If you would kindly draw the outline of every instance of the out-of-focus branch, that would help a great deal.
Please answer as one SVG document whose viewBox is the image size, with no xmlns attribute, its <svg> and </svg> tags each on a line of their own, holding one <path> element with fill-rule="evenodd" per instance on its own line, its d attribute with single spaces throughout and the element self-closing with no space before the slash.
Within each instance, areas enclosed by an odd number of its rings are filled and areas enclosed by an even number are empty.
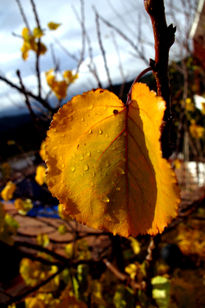
<svg viewBox="0 0 205 308">
<path fill-rule="evenodd" d="M 110 73 L 107 62 L 106 55 L 103 45 L 101 35 L 100 25 L 99 20 L 99 16 L 97 12 L 98 11 L 95 11 L 96 25 L 97 34 L 99 46 L 103 57 L 104 65 L 107 76 L 109 87 L 112 87 L 112 83 L 110 75 Z"/>
<path fill-rule="evenodd" d="M 51 107 L 47 101 L 41 97 L 38 96 L 29 91 L 24 87 L 24 89 L 23 89 L 12 82 L 5 77 L 4 77 L 0 75 L 0 80 L 4 82 L 13 88 L 17 90 L 25 95 L 26 92 L 26 95 L 32 98 L 38 102 L 45 108 L 53 113 L 57 110 L 56 109 Z"/>
<path fill-rule="evenodd" d="M 16 0 L 16 2 L 17 4 L 21 15 L 26 27 L 27 27 L 30 33 L 31 33 L 31 32 L 28 21 L 25 14 L 22 6 L 20 0 Z"/>
<path fill-rule="evenodd" d="M 37 45 L 37 52 L 35 54 L 36 57 L 35 64 L 36 73 L 38 86 L 38 94 L 40 98 L 41 96 L 41 82 L 40 65 L 40 54 L 41 42 L 41 38 L 38 38 Z M 33 11 L 33 12 L 35 19 L 37 27 L 37 28 L 41 29 L 40 22 L 36 8 L 36 6 L 33 0 L 30 0 Z"/>
<path fill-rule="evenodd" d="M 121 272 L 111 263 L 106 259 L 103 259 L 103 261 L 106 266 L 119 280 L 123 281 L 127 281 L 127 284 L 130 284 L 133 289 L 141 289 L 141 290 L 145 288 L 145 282 L 138 283 L 131 279 L 130 279 L 129 275 L 126 274 Z"/>
<path fill-rule="evenodd" d="M 120 36 L 131 46 L 136 53 L 138 57 L 142 59 L 147 65 L 149 64 L 144 54 L 139 50 L 138 46 L 133 43 L 133 40 L 132 40 L 126 35 L 118 28 L 114 25 L 112 24 L 103 17 L 102 16 L 98 14 L 100 20 L 106 25 L 110 28 L 114 30 Z"/>
<path fill-rule="evenodd" d="M 19 79 L 19 82 L 23 92 L 25 99 L 25 103 L 28 109 L 33 120 L 36 120 L 36 116 L 31 106 L 29 98 L 25 90 L 25 88 L 22 80 L 20 71 L 18 70 L 17 69 L 16 73 Z"/>
<path fill-rule="evenodd" d="M 38 290 L 43 286 L 53 279 L 62 272 L 65 267 L 63 266 L 59 266 L 58 270 L 53 274 L 43 281 L 35 286 L 28 290 L 27 290 L 21 294 L 15 296 L 10 299 L 7 303 L 7 305 L 9 305 L 13 303 L 16 303 L 20 301 L 24 298 L 30 294 L 31 294 Z"/>
<path fill-rule="evenodd" d="M 78 73 L 81 65 L 84 59 L 85 51 L 86 32 L 85 25 L 85 14 L 84 1 L 82 0 L 80 0 L 81 10 L 81 16 L 80 18 L 77 12 L 73 6 L 73 9 L 75 14 L 78 21 L 79 21 L 81 28 L 81 32 L 82 44 L 81 48 L 80 57 L 77 65 L 76 74 Z"/>
</svg>

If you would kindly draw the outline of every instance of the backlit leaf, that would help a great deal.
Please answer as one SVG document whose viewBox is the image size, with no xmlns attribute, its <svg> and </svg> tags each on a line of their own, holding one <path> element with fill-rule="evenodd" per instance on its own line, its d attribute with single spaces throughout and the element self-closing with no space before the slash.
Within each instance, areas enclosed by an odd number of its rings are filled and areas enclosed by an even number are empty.
<svg viewBox="0 0 205 308">
<path fill-rule="evenodd" d="M 1 192 L 1 196 L 3 200 L 7 201 L 11 199 L 12 199 L 14 191 L 16 190 L 16 186 L 12 181 L 8 181 L 6 185 Z"/>
<path fill-rule="evenodd" d="M 50 30 L 55 30 L 62 24 L 59 23 L 51 22 L 50 21 L 47 25 Z"/>
<path fill-rule="evenodd" d="M 59 199 L 60 203 L 64 205 L 65 214 L 73 217 L 79 222 L 84 223 L 91 227 L 105 230 L 125 236 L 149 233 L 154 234 L 162 232 L 165 227 L 177 213 L 177 208 L 179 201 L 179 194 L 174 174 L 168 162 L 162 158 L 160 143 L 160 129 L 165 107 L 165 102 L 144 84 L 138 83 L 133 86 L 130 104 L 125 105 L 112 93 L 106 90 L 99 89 L 76 96 L 55 114 L 47 136 L 46 145 L 47 167 L 48 174 L 47 179 L 49 188 L 53 195 Z"/>
<path fill-rule="evenodd" d="M 46 181 L 45 173 L 46 171 L 45 167 L 41 165 L 39 165 L 36 170 L 36 173 L 35 178 L 36 182 L 40 185 L 43 185 Z"/>
</svg>

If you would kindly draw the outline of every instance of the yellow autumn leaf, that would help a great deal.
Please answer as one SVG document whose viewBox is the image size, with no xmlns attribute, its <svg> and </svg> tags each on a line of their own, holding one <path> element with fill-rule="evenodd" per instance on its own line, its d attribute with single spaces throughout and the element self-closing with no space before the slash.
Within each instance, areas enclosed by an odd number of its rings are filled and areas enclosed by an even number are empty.
<svg viewBox="0 0 205 308">
<path fill-rule="evenodd" d="M 30 44 L 26 42 L 24 42 L 21 48 L 22 56 L 23 60 L 27 60 L 29 53 L 30 48 Z"/>
<path fill-rule="evenodd" d="M 68 70 L 66 70 L 65 72 L 64 70 L 63 76 L 66 82 L 69 84 L 73 83 L 78 77 L 78 74 L 73 74 L 72 71 Z"/>
<path fill-rule="evenodd" d="M 67 94 L 67 90 L 69 85 L 65 80 L 60 80 L 59 82 L 54 74 L 53 68 L 45 73 L 46 77 L 46 80 L 48 85 L 54 93 L 59 100 L 63 99 L 65 98 Z"/>
<path fill-rule="evenodd" d="M 22 30 L 22 36 L 24 40 L 29 40 L 30 36 L 30 33 L 28 28 L 24 27 Z"/>
<path fill-rule="evenodd" d="M 17 198 L 14 202 L 14 205 L 18 212 L 22 215 L 26 215 L 28 211 L 30 211 L 32 209 L 33 205 L 31 200 L 29 199 L 22 200 L 21 198 Z"/>
<path fill-rule="evenodd" d="M 147 233 L 156 234 L 163 231 L 164 227 L 176 216 L 179 200 L 179 193 L 174 174 L 168 162 L 162 156 L 160 142 L 160 129 L 165 107 L 165 102 L 144 84 L 137 83 L 132 87 L 131 101 L 125 106 L 116 95 L 106 90 L 98 89 L 76 96 L 55 114 L 46 139 L 47 172 L 48 170 L 47 182 L 49 189 L 65 208 L 64 215 L 70 215 L 78 221 L 94 228 L 106 230 L 126 237 L 130 235 L 134 236 Z"/>
<path fill-rule="evenodd" d="M 14 191 L 16 190 L 16 186 L 12 181 L 8 181 L 6 185 L 1 192 L 1 196 L 3 200 L 7 201 L 11 199 L 12 199 Z"/>
<path fill-rule="evenodd" d="M 202 138 L 204 135 L 204 131 L 205 131 L 204 127 L 201 126 L 196 124 L 194 120 L 193 120 L 189 128 L 191 134 L 193 138 L 198 139 Z"/>
<path fill-rule="evenodd" d="M 45 182 L 46 184 L 46 168 L 44 166 L 40 165 L 39 165 L 36 170 L 35 180 L 41 187 Z"/>
<path fill-rule="evenodd" d="M 195 109 L 195 108 L 194 104 L 190 98 L 187 98 L 185 101 L 185 109 L 188 111 L 194 111 Z"/>
<path fill-rule="evenodd" d="M 45 150 L 45 142 L 44 140 L 41 144 L 39 153 L 43 161 L 45 161 L 46 157 Z"/>
<path fill-rule="evenodd" d="M 205 114 L 205 102 L 203 102 L 202 101 L 201 106 L 202 107 L 201 112 L 204 116 Z"/>
<path fill-rule="evenodd" d="M 44 34 L 42 29 L 38 27 L 37 27 L 33 29 L 33 36 L 36 38 L 41 38 Z"/>
<path fill-rule="evenodd" d="M 47 25 L 50 30 L 55 30 L 62 24 L 59 23 L 51 22 L 50 21 Z"/>
<path fill-rule="evenodd" d="M 50 240 L 47 234 L 38 234 L 36 240 L 37 244 L 43 247 L 47 247 L 50 243 Z"/>
<path fill-rule="evenodd" d="M 174 168 L 176 169 L 180 169 L 180 168 L 182 164 L 182 163 L 179 159 L 175 159 L 173 162 Z"/>
<path fill-rule="evenodd" d="M 60 100 L 65 98 L 67 94 L 67 91 L 68 85 L 65 80 L 60 80 L 62 81 L 56 81 L 56 82 L 52 88 L 53 91 L 57 98 Z"/>
<path fill-rule="evenodd" d="M 139 254 L 140 252 L 140 244 L 138 240 L 132 237 L 129 237 L 130 243 L 131 241 L 131 246 L 133 250 L 133 251 L 135 254 Z"/>
<path fill-rule="evenodd" d="M 138 268 L 136 264 L 132 263 L 130 264 L 129 265 L 125 267 L 125 272 L 129 274 L 131 279 L 135 279 L 135 277 L 137 273 Z"/>
</svg>

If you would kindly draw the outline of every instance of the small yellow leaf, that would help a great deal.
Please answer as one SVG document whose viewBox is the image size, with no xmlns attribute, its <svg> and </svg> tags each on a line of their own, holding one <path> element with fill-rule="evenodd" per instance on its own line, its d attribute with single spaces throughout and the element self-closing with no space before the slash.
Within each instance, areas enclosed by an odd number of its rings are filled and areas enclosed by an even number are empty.
<svg viewBox="0 0 205 308">
<path fill-rule="evenodd" d="M 45 150 L 45 139 L 41 144 L 39 153 L 43 161 L 45 161 L 46 157 Z"/>
<path fill-rule="evenodd" d="M 78 74 L 73 74 L 72 71 L 68 70 L 66 71 L 64 71 L 63 76 L 66 82 L 69 84 L 73 83 L 78 77 Z"/>
<path fill-rule="evenodd" d="M 16 190 L 16 185 L 11 181 L 9 181 L 1 192 L 1 196 L 3 200 L 7 201 L 11 199 L 12 199 L 14 191 Z"/>
<path fill-rule="evenodd" d="M 58 230 L 59 233 L 63 235 L 67 232 L 67 227 L 63 224 L 61 225 L 59 225 Z"/>
<path fill-rule="evenodd" d="M 44 166 L 40 165 L 39 165 L 36 170 L 36 174 L 35 179 L 38 184 L 42 186 L 45 182 L 46 184 L 46 168 Z"/>
<path fill-rule="evenodd" d="M 205 131 L 204 127 L 203 127 L 199 125 L 195 124 L 195 121 L 192 121 L 192 123 L 189 128 L 191 134 L 193 138 L 198 139 L 202 138 L 204 135 L 204 131 Z"/>
<path fill-rule="evenodd" d="M 31 45 L 26 42 L 24 42 L 21 48 L 22 56 L 23 60 L 27 60 L 29 53 L 30 48 L 31 50 L 30 46 Z"/>
<path fill-rule="evenodd" d="M 33 29 L 33 36 L 36 38 L 41 38 L 44 34 L 41 28 L 37 27 Z"/>
<path fill-rule="evenodd" d="M 140 252 L 140 244 L 135 238 L 131 237 L 129 237 L 130 243 L 131 241 L 131 246 L 133 250 L 133 251 L 135 254 L 139 254 Z"/>
<path fill-rule="evenodd" d="M 47 234 L 39 234 L 36 239 L 38 245 L 42 246 L 43 247 L 47 247 L 49 245 L 50 241 L 50 240 Z"/>
<path fill-rule="evenodd" d="M 65 210 L 64 214 L 73 217 L 79 222 L 86 224 L 91 227 L 105 230 L 125 236 L 149 233 L 156 234 L 163 231 L 164 227 L 176 216 L 179 200 L 179 193 L 174 174 L 168 162 L 162 156 L 160 142 L 160 127 L 162 122 L 165 106 L 165 102 L 144 84 L 136 83 L 132 89 L 131 101 L 126 105 L 112 93 L 106 90 L 99 89 L 76 96 L 55 114 L 46 139 L 47 175 L 48 186 L 53 195 L 64 205 Z"/>
<path fill-rule="evenodd" d="M 173 164 L 175 169 L 180 169 L 181 165 L 181 161 L 179 159 L 175 159 L 173 162 Z"/>
<path fill-rule="evenodd" d="M 57 81 L 55 74 L 54 76 L 53 68 L 45 73 L 46 77 L 46 79 L 47 83 L 58 99 L 60 100 L 66 97 L 67 94 L 68 84 L 65 80 Z"/>
<path fill-rule="evenodd" d="M 205 114 L 205 102 L 202 102 L 201 104 L 202 110 L 201 111 L 204 116 Z"/>
<path fill-rule="evenodd" d="M 17 198 L 14 202 L 14 205 L 18 212 L 22 215 L 26 215 L 28 211 L 30 211 L 32 209 L 33 205 L 31 200 L 30 199 L 22 200 L 21 198 Z"/>
<path fill-rule="evenodd" d="M 135 277 L 137 273 L 138 268 L 136 264 L 132 263 L 133 264 L 129 264 L 129 265 L 125 267 L 125 272 L 129 274 L 131 279 L 135 279 Z"/>
<path fill-rule="evenodd" d="M 67 85 L 66 81 L 62 80 L 63 81 L 56 81 L 56 82 L 53 87 L 52 89 L 56 96 L 59 100 L 64 99 L 66 97 L 67 93 L 68 83 Z"/>
<path fill-rule="evenodd" d="M 30 36 L 29 29 L 25 27 L 25 28 L 22 29 L 22 36 L 24 40 L 29 40 Z"/>
<path fill-rule="evenodd" d="M 50 21 L 47 25 L 50 30 L 55 30 L 62 24 L 59 23 L 51 22 Z"/>
<path fill-rule="evenodd" d="M 73 243 L 68 243 L 65 247 L 65 251 L 68 258 L 71 258 L 73 255 Z"/>
</svg>

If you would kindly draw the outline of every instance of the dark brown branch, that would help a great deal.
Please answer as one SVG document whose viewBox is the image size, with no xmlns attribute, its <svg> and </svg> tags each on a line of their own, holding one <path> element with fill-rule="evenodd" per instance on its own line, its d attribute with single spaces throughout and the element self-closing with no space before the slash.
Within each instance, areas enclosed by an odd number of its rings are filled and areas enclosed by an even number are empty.
<svg viewBox="0 0 205 308">
<path fill-rule="evenodd" d="M 47 101 L 43 99 L 43 98 L 36 95 L 24 88 L 24 90 L 20 87 L 16 85 L 5 77 L 1 76 L 0 75 L 0 80 L 1 80 L 13 88 L 17 90 L 21 93 L 25 94 L 25 93 L 32 98 L 37 101 L 44 107 L 48 110 L 52 112 L 53 114 L 56 111 L 55 108 L 52 108 Z"/>
<path fill-rule="evenodd" d="M 166 19 L 165 15 L 164 0 L 144 0 L 145 8 L 151 19 L 154 34 L 155 46 L 155 60 L 151 62 L 157 85 L 158 95 L 162 96 L 167 104 L 167 109 L 170 114 L 170 93 L 169 89 L 168 68 L 169 50 L 174 42 L 175 38 L 175 34 L 176 28 L 171 25 L 167 27 Z"/>
<path fill-rule="evenodd" d="M 35 250 L 46 253 L 47 254 L 60 261 L 67 264 L 67 263 L 69 260 L 61 255 L 53 251 L 39 245 L 26 242 L 22 241 L 15 241 L 14 246 L 19 247 L 24 247 L 30 249 Z"/>
<path fill-rule="evenodd" d="M 35 2 L 32 0 L 30 0 L 34 15 L 36 22 L 38 28 L 41 29 L 40 22 L 36 8 Z"/>
<path fill-rule="evenodd" d="M 151 19 L 153 29 L 155 45 L 155 60 L 150 60 L 150 65 L 152 69 L 155 76 L 157 87 L 157 92 L 159 96 L 162 96 L 166 103 L 166 108 L 164 116 L 164 120 L 167 125 L 164 127 L 161 140 L 162 140 L 162 146 L 163 156 L 167 158 L 171 155 L 172 151 L 170 144 L 170 135 L 171 113 L 170 93 L 169 84 L 168 70 L 169 50 L 174 42 L 175 38 L 175 34 L 176 28 L 171 25 L 167 26 L 165 14 L 164 1 L 162 0 L 144 0 L 144 4 L 145 8 Z"/>
<path fill-rule="evenodd" d="M 130 279 L 129 275 L 126 274 L 121 272 L 111 263 L 106 259 L 103 259 L 103 261 L 107 268 L 120 280 L 125 282 L 125 281 L 129 284 L 130 284 L 133 289 L 141 289 L 141 290 L 145 288 L 145 283 L 143 281 L 140 283 L 135 282 L 134 280 Z"/>
<path fill-rule="evenodd" d="M 76 74 L 78 73 L 81 65 L 84 59 L 85 53 L 85 42 L 86 36 L 85 19 L 85 14 L 84 1 L 82 0 L 80 0 L 81 11 L 81 15 L 80 18 L 74 6 L 73 9 L 73 10 L 75 14 L 76 18 L 80 24 L 81 28 L 82 48 L 81 46 L 81 48 L 80 57 L 77 65 Z"/>
<path fill-rule="evenodd" d="M 19 82 L 25 98 L 25 103 L 29 111 L 31 116 L 34 121 L 36 120 L 36 116 L 31 106 L 29 98 L 25 90 L 25 88 L 22 80 L 20 71 L 18 70 L 17 69 L 16 73 L 19 79 Z"/>
</svg>

